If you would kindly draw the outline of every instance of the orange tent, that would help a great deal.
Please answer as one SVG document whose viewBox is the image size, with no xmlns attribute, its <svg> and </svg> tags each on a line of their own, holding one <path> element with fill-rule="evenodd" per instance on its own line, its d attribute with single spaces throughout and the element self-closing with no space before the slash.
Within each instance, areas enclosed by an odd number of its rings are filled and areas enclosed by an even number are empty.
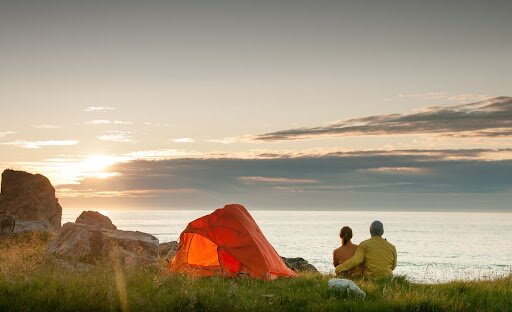
<svg viewBox="0 0 512 312">
<path fill-rule="evenodd" d="M 254 220 L 245 208 L 240 205 L 228 205 L 223 208 L 217 209 L 212 213 L 195 220 L 188 224 L 187 228 L 181 234 L 178 248 L 173 260 L 167 265 L 170 272 L 183 272 L 191 275 L 200 276 L 220 275 L 227 276 L 247 275 L 256 278 L 268 280 L 283 276 L 288 277 L 297 276 L 294 272 L 288 268 L 275 250 L 265 237 Z"/>
</svg>

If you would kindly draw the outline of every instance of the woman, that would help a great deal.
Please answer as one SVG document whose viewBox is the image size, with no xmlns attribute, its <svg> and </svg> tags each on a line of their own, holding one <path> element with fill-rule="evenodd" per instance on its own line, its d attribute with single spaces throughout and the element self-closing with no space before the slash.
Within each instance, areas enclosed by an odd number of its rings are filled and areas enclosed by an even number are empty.
<svg viewBox="0 0 512 312">
<path fill-rule="evenodd" d="M 334 267 L 338 266 L 353 256 L 358 246 L 358 245 L 351 243 L 352 234 L 352 230 L 349 226 L 345 226 L 340 230 L 341 246 L 333 251 L 333 263 Z M 358 266 L 346 272 L 346 276 L 355 276 L 362 275 L 362 266 Z"/>
</svg>

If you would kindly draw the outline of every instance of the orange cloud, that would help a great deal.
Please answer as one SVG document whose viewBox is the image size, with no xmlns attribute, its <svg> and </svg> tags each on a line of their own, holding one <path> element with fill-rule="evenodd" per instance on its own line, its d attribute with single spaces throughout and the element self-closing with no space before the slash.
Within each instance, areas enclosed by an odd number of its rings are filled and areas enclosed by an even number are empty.
<svg viewBox="0 0 512 312">
<path fill-rule="evenodd" d="M 244 177 L 239 177 L 239 180 L 250 183 L 266 183 L 289 184 L 301 184 L 320 183 L 320 181 L 315 179 L 308 179 L 292 178 L 274 177 L 252 176 L 242 176 Z"/>
</svg>

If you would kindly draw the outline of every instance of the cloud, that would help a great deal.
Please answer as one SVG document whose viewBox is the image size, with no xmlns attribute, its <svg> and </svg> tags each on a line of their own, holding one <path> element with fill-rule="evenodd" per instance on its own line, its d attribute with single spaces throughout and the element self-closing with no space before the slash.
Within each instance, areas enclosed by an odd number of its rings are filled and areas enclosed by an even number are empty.
<svg viewBox="0 0 512 312">
<path fill-rule="evenodd" d="M 96 125 L 107 125 L 113 123 L 109 120 L 91 120 L 86 122 L 87 124 Z"/>
<path fill-rule="evenodd" d="M 63 206 L 132 207 L 213 209 L 228 203 L 243 203 L 250 208 L 269 209 L 384 209 L 397 210 L 438 209 L 442 210 L 459 209 L 469 210 L 502 209 L 509 210 L 512 199 L 512 148 L 498 149 L 406 150 L 330 151 L 309 153 L 269 153 L 251 154 L 251 158 L 225 157 L 200 153 L 194 154 L 185 150 L 165 150 L 142 151 L 116 156 L 87 155 L 83 156 L 62 155 L 40 162 L 27 163 L 19 162 L 3 164 L 10 168 L 46 174 L 57 188 L 59 196 L 63 197 Z"/>
<path fill-rule="evenodd" d="M 406 192 L 410 191 L 427 192 L 434 190 L 441 192 L 453 191 L 462 192 L 482 192 L 508 190 L 512 185 L 512 177 L 507 168 L 512 168 L 512 159 L 493 161 L 478 157 L 485 153 L 502 153 L 502 150 L 448 150 L 432 151 L 410 150 L 378 151 L 332 153 L 320 156 L 294 157 L 287 157 L 263 159 L 217 158 L 182 158 L 158 160 L 134 160 L 112 165 L 112 170 L 120 174 L 106 183 L 107 188 L 116 185 L 133 189 L 160 188 L 164 185 L 172 189 L 206 189 L 211 190 L 236 187 L 261 188 L 270 187 L 274 184 L 313 184 L 315 188 L 330 187 L 344 188 L 359 185 L 396 192 Z M 397 183 L 409 185 L 408 189 L 402 187 L 394 189 L 389 187 Z M 85 180 L 80 187 L 88 189 L 98 182 L 89 185 Z"/>
<path fill-rule="evenodd" d="M 173 139 L 172 141 L 176 143 L 191 143 L 195 142 L 195 140 L 191 138 L 185 137 L 186 138 L 181 138 Z"/>
<path fill-rule="evenodd" d="M 2 137 L 6 136 L 10 134 L 14 134 L 16 132 L 8 131 L 2 131 L 4 132 L 0 132 L 0 137 Z"/>
<path fill-rule="evenodd" d="M 469 131 L 457 133 L 450 133 L 444 134 L 445 136 L 461 138 L 466 138 L 489 137 L 493 138 L 506 137 L 511 137 L 512 135 L 512 128 L 499 128 L 495 129 L 489 129 L 474 131 Z"/>
<path fill-rule="evenodd" d="M 328 192 L 339 191 L 365 192 L 365 190 L 369 190 L 369 192 L 372 192 L 372 189 L 378 188 L 389 187 L 398 187 L 402 186 L 411 185 L 411 183 L 405 182 L 399 182 L 395 183 L 379 183 L 369 184 L 347 185 L 319 185 L 297 186 L 277 186 L 272 188 L 279 191 L 295 193 L 298 192 Z"/>
<path fill-rule="evenodd" d="M 469 93 L 463 94 L 451 94 L 444 92 L 427 92 L 425 93 L 398 94 L 398 97 L 403 98 L 418 98 L 436 100 L 443 100 L 454 101 L 463 103 L 464 102 L 481 101 L 489 98 L 488 95 Z"/>
<path fill-rule="evenodd" d="M 391 150 L 345 150 L 337 148 L 326 149 L 325 147 L 320 149 L 300 150 L 301 151 L 289 150 L 280 150 L 276 151 L 260 150 L 254 150 L 246 152 L 218 152 L 204 153 L 191 150 L 181 149 L 167 149 L 145 150 L 127 153 L 119 156 L 123 161 L 140 160 L 159 160 L 183 158 L 198 159 L 238 159 L 242 160 L 269 159 L 319 158 L 332 157 L 346 158 L 357 157 L 405 156 L 410 157 L 414 157 L 419 161 L 426 159 L 451 160 L 505 160 L 512 159 L 512 148 L 490 149 L 413 149 Z"/>
<path fill-rule="evenodd" d="M 116 109 L 116 108 L 108 106 L 90 106 L 84 109 L 85 112 L 96 112 L 111 111 Z"/>
<path fill-rule="evenodd" d="M 100 140 L 105 141 L 115 142 L 130 143 L 134 143 L 135 141 L 133 140 L 131 136 L 132 132 L 122 131 L 111 131 L 106 134 L 98 136 L 96 137 Z"/>
<path fill-rule="evenodd" d="M 220 139 L 213 139 L 207 140 L 207 142 L 214 143 L 227 144 L 231 144 L 239 142 L 249 141 L 252 139 L 249 137 L 245 137 L 227 137 Z"/>
<path fill-rule="evenodd" d="M 422 133 L 437 134 L 445 136 L 474 136 L 489 137 L 508 136 L 512 129 L 512 97 L 498 97 L 491 99 L 469 104 L 456 105 L 445 107 L 430 107 L 414 113 L 406 114 L 399 114 L 379 115 L 347 120 L 325 126 L 293 129 L 274 132 L 253 136 L 252 141 L 260 141 L 271 142 L 287 140 L 308 139 L 327 136 L 353 136 L 418 134 Z"/>
<path fill-rule="evenodd" d="M 59 140 L 37 141 L 23 141 L 19 140 L 21 141 L 16 141 L 4 143 L 1 144 L 9 145 L 13 145 L 25 148 L 32 149 L 38 149 L 42 147 L 55 146 L 69 146 L 76 145 L 80 143 L 80 141 L 76 140 Z"/>
<path fill-rule="evenodd" d="M 366 171 L 375 173 L 390 174 L 427 174 L 432 172 L 433 171 L 427 168 L 413 167 L 375 167 L 377 168 L 372 168 L 366 169 Z"/>
<path fill-rule="evenodd" d="M 59 185 L 58 189 L 66 189 L 69 197 L 87 197 L 93 200 L 96 195 L 111 204 L 120 203 L 150 207 L 188 207 L 213 209 L 229 202 L 245 203 L 249 206 L 270 209 L 323 209 L 364 207 L 368 209 L 382 207 L 389 209 L 414 209 L 422 205 L 434 205 L 448 209 L 472 207 L 482 209 L 489 207 L 509 207 L 512 199 L 512 159 L 489 160 L 487 155 L 507 153 L 512 158 L 512 149 L 498 150 L 435 150 L 355 151 L 296 157 L 283 156 L 272 158 L 184 158 L 144 160 L 133 160 L 115 164 L 108 169 L 119 174 L 106 179 L 88 177 L 73 185 Z M 123 194 L 130 198 L 129 202 L 122 198 Z"/>
<path fill-rule="evenodd" d="M 134 190 L 112 191 L 105 191 L 83 190 L 75 190 L 71 188 L 59 188 L 58 193 L 59 197 L 64 198 L 148 198 L 161 196 L 166 195 L 170 195 L 182 193 L 192 193 L 197 190 L 191 189 L 158 189 L 150 190 L 144 189 Z"/>
<path fill-rule="evenodd" d="M 195 157 L 201 157 L 202 154 L 197 152 L 189 151 L 182 149 L 156 149 L 154 150 L 147 150 L 132 152 L 123 155 L 121 156 L 127 160 L 136 160 L 140 159 L 147 160 L 159 160 L 172 158 Z"/>
<path fill-rule="evenodd" d="M 112 124 L 119 125 L 131 125 L 134 123 L 131 121 L 126 121 L 118 120 L 114 120 L 113 119 Z"/>
<path fill-rule="evenodd" d="M 244 182 L 251 183 L 260 183 L 283 184 L 303 184 L 320 183 L 320 181 L 319 180 L 311 179 L 289 178 L 277 177 L 272 177 L 252 176 L 242 176 L 244 177 L 239 177 L 238 179 Z"/>
<path fill-rule="evenodd" d="M 130 121 L 114 120 L 109 120 L 99 119 L 97 120 L 91 120 L 86 122 L 86 124 L 95 125 L 131 125 L 134 123 Z"/>
<path fill-rule="evenodd" d="M 39 129 L 56 129 L 61 128 L 60 126 L 47 124 L 41 124 L 37 125 L 33 125 L 32 127 Z"/>
<path fill-rule="evenodd" d="M 170 124 L 164 123 L 160 123 L 150 122 L 146 121 L 145 123 L 144 121 L 144 125 L 148 126 L 161 127 L 166 127 L 170 126 Z"/>
</svg>

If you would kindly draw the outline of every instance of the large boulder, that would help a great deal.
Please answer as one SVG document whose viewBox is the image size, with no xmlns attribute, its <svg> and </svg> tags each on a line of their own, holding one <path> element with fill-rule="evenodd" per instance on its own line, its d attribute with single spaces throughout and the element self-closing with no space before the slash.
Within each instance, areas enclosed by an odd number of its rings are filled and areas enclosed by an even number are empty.
<svg viewBox="0 0 512 312">
<path fill-rule="evenodd" d="M 75 223 L 83 224 L 87 225 L 96 226 L 100 228 L 108 229 L 113 230 L 117 230 L 117 227 L 112 223 L 111 219 L 106 216 L 105 216 L 98 212 L 94 211 L 83 211 L 80 215 L 76 220 Z"/>
<path fill-rule="evenodd" d="M 304 272 L 319 273 L 319 271 L 314 266 L 304 259 L 299 257 L 295 258 L 288 258 L 282 257 L 283 260 L 287 266 L 291 269 L 296 272 Z"/>
<path fill-rule="evenodd" d="M 0 215 L 8 216 L 12 217 L 15 221 L 13 232 L 38 231 L 52 232 L 58 230 L 61 226 L 62 209 L 55 195 L 55 189 L 47 178 L 39 174 L 31 174 L 23 171 L 5 170 L 2 174 L 0 201 Z"/>
<path fill-rule="evenodd" d="M 159 247 L 159 252 L 161 257 L 164 257 L 167 262 L 171 261 L 174 257 L 178 248 L 179 244 L 177 241 L 171 241 L 169 242 L 161 243 Z"/>
<path fill-rule="evenodd" d="M 55 259 L 60 263 L 66 264 L 66 266 L 82 267 L 86 267 L 109 261 L 118 261 L 124 265 L 129 266 L 147 263 L 154 263 L 158 261 L 159 251 L 159 242 L 157 238 L 149 234 L 136 231 L 126 231 L 116 230 L 116 227 L 110 222 L 110 226 L 105 222 L 108 218 L 98 213 L 92 214 L 87 212 L 86 215 L 95 215 L 94 222 L 88 223 L 79 223 L 78 221 L 91 220 L 90 218 L 81 218 L 83 213 L 75 223 L 69 222 L 63 225 L 55 238 L 49 243 L 46 253 L 49 258 Z M 102 222 L 95 222 L 102 219 Z"/>
</svg>

